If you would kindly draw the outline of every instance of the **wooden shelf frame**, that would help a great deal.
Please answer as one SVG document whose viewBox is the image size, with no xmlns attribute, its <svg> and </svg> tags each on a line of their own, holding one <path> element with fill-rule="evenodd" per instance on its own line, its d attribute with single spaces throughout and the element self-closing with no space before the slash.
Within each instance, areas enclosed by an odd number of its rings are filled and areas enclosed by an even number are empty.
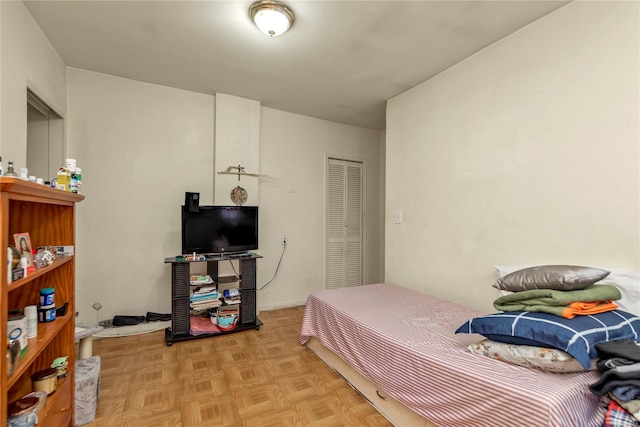
<svg viewBox="0 0 640 427">
<path fill-rule="evenodd" d="M 7 387 L 10 389 L 31 366 L 68 322 L 73 320 L 72 313 L 67 312 L 65 316 L 59 317 L 50 322 L 38 324 L 38 333 L 37 337 L 28 340 L 27 352 L 19 361 L 7 381 Z"/>
<path fill-rule="evenodd" d="M 8 292 L 13 292 L 21 287 L 29 284 L 36 279 L 42 276 L 49 274 L 53 270 L 73 260 L 73 256 L 63 256 L 55 259 L 52 265 L 39 269 L 33 272 L 29 273 L 27 277 L 20 279 L 8 284 Z"/>
<path fill-rule="evenodd" d="M 0 335 L 7 337 L 7 320 L 9 311 L 39 303 L 39 290 L 45 287 L 53 287 L 56 293 L 55 301 L 58 306 L 68 301 L 66 315 L 57 317 L 54 321 L 38 324 L 38 336 L 28 341 L 27 351 L 8 376 L 8 364 L 5 357 L 0 358 L 0 426 L 7 424 L 7 407 L 9 403 L 23 396 L 32 390 L 30 375 L 49 366 L 55 357 L 68 356 L 68 376 L 58 381 L 57 391 L 48 397 L 46 406 L 39 414 L 39 426 L 52 427 L 72 426 L 74 422 L 73 412 L 75 351 L 75 256 L 60 256 L 51 265 L 31 272 L 24 278 L 8 283 L 8 261 L 7 246 L 14 245 L 13 234 L 29 231 L 33 248 L 40 246 L 75 245 L 76 204 L 84 199 L 83 195 L 66 192 L 16 178 L 0 177 L 0 277 Z"/>
</svg>

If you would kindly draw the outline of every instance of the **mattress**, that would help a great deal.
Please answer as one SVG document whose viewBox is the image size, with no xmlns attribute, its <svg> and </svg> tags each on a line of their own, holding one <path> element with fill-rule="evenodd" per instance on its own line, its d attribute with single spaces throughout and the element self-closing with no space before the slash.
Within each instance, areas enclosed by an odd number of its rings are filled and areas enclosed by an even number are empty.
<svg viewBox="0 0 640 427">
<path fill-rule="evenodd" d="M 480 335 L 455 335 L 454 331 L 467 320 L 482 313 L 461 306 L 392 284 L 377 284 L 356 287 L 319 291 L 309 295 L 305 309 L 300 340 L 303 345 L 313 336 L 371 382 L 409 408 L 438 426 L 600 426 L 604 419 L 604 409 L 600 407 L 599 398 L 590 392 L 588 386 L 598 379 L 597 372 L 563 373 L 544 372 L 514 365 L 470 353 L 465 346 L 481 339 Z"/>
</svg>

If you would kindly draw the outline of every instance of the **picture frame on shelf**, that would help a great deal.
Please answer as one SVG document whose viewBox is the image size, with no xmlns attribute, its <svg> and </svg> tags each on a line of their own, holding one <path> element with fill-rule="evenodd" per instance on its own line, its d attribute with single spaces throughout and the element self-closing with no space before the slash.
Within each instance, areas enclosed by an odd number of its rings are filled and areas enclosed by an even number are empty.
<svg viewBox="0 0 640 427">
<path fill-rule="evenodd" d="M 34 268 L 33 259 L 32 246 L 29 233 L 26 232 L 14 234 L 14 238 L 15 246 L 19 252 L 21 257 L 26 257 L 27 261 L 27 268 Z"/>
</svg>

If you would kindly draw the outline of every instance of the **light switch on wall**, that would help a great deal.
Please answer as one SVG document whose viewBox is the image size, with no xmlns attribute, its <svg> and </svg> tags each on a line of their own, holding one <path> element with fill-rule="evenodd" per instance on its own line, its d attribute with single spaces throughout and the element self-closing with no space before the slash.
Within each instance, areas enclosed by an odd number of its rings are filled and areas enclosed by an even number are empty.
<svg viewBox="0 0 640 427">
<path fill-rule="evenodd" d="M 395 223 L 398 224 L 402 224 L 403 220 L 402 211 L 400 210 L 396 210 L 395 213 Z"/>
</svg>

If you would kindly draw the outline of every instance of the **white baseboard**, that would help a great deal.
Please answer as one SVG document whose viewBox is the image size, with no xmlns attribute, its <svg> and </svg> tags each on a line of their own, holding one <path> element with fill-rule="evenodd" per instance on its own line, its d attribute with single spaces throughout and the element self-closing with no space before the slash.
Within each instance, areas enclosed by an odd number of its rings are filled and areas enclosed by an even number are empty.
<svg viewBox="0 0 640 427">
<path fill-rule="evenodd" d="M 285 308 L 301 306 L 306 304 L 306 299 L 302 300 L 294 301 L 272 304 L 260 305 L 258 307 L 258 315 L 260 311 L 265 311 Z"/>
<path fill-rule="evenodd" d="M 95 338 L 103 338 L 127 336 L 142 334 L 162 330 L 171 326 L 171 321 L 155 321 L 157 322 L 140 323 L 142 324 L 107 328 L 93 335 Z"/>
</svg>

